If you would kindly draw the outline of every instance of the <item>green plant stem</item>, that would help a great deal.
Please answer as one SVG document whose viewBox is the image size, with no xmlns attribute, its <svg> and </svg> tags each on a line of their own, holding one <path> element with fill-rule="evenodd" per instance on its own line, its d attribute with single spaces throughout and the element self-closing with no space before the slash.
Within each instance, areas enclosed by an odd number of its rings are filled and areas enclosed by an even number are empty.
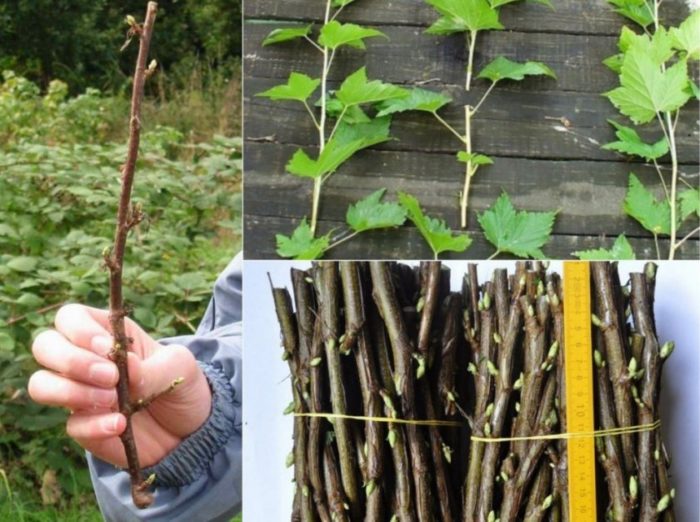
<svg viewBox="0 0 700 522">
<path fill-rule="evenodd" d="M 467 73 L 465 87 L 466 91 L 470 91 L 471 87 L 471 81 L 473 73 L 473 66 L 475 49 L 478 31 L 470 31 L 468 37 L 468 56 Z"/>
<path fill-rule="evenodd" d="M 677 229 L 677 190 L 678 168 L 678 162 L 675 135 L 675 130 L 672 121 L 672 117 L 670 112 L 666 112 L 665 115 L 669 133 L 669 142 L 672 164 L 671 191 L 670 195 L 671 221 L 671 234 L 670 241 L 669 260 L 673 260 L 675 255 L 675 251 L 677 247 L 676 241 Z"/>
<path fill-rule="evenodd" d="M 700 232 L 700 227 L 696 228 L 690 232 L 679 241 L 676 244 L 676 249 L 681 248 L 679 247 L 694 235 Z"/>
<path fill-rule="evenodd" d="M 459 139 L 462 143 L 466 144 L 466 138 L 461 134 L 445 120 L 436 112 L 433 112 L 433 114 L 437 120 Z"/>
<path fill-rule="evenodd" d="M 323 64 L 321 82 L 321 111 L 320 120 L 318 125 L 319 141 L 319 154 L 323 152 L 326 144 L 327 97 L 327 85 L 330 63 L 329 50 L 327 46 L 322 46 Z M 323 182 L 321 178 L 315 178 L 312 199 L 312 211 L 310 227 L 312 235 L 316 234 L 321 193 Z M 329 23 L 331 10 L 332 0 L 327 0 L 326 5 L 324 19 L 324 25 Z"/>
<path fill-rule="evenodd" d="M 461 227 L 466 229 L 468 222 L 468 198 L 470 189 L 471 179 L 473 172 L 472 162 L 470 158 L 466 163 L 464 187 L 462 192 L 461 203 Z M 470 105 L 465 105 L 465 137 L 466 151 L 469 156 L 472 152 L 471 131 L 471 119 L 473 114 Z"/>
</svg>

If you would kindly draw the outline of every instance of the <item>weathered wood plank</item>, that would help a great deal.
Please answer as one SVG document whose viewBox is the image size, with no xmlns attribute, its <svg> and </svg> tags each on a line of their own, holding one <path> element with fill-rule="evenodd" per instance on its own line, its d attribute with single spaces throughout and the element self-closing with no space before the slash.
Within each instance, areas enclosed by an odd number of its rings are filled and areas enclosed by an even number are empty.
<svg viewBox="0 0 700 522">
<path fill-rule="evenodd" d="M 652 237 L 635 221 L 625 216 L 621 207 L 625 195 L 629 172 L 633 170 L 645 184 L 661 195 L 662 191 L 654 167 L 616 162 L 569 161 L 548 161 L 513 158 L 496 158 L 495 164 L 480 170 L 470 196 L 470 230 L 479 231 L 475 214 L 488 208 L 505 189 L 516 207 L 531 210 L 551 210 L 554 204 L 561 210 L 554 231 L 559 234 L 577 234 L 583 230 L 586 234 L 614 236 L 623 233 L 631 237 Z M 458 227 L 458 193 L 463 183 L 463 165 L 456 162 L 451 155 L 368 150 L 358 154 L 352 162 L 345 165 L 325 184 L 321 215 L 323 220 L 342 221 L 349 205 L 380 188 L 388 188 L 392 195 L 401 190 L 416 195 L 429 213 L 443 218 L 454 228 Z M 283 217 L 294 220 L 308 214 L 311 196 L 311 184 L 309 180 L 286 174 L 283 166 L 294 151 L 294 147 L 266 144 L 250 144 L 245 159 L 246 183 L 245 213 L 254 216 Z M 687 224 L 680 230 L 681 236 L 693 228 Z"/>
<path fill-rule="evenodd" d="M 517 61 L 536 60 L 546 63 L 557 73 L 559 80 L 530 78 L 523 82 L 511 82 L 510 89 L 531 91 L 554 90 L 601 93 L 614 88 L 617 77 L 602 64 L 603 60 L 616 52 L 616 38 L 585 35 L 553 35 L 541 33 L 531 34 L 519 32 L 486 32 L 480 37 L 475 58 L 475 70 L 479 70 L 493 59 L 501 55 Z M 438 79 L 440 84 L 463 86 L 465 79 L 466 48 L 464 36 L 439 37 L 423 34 L 421 28 L 401 26 L 388 26 L 381 29 L 389 39 L 379 38 L 368 40 L 366 53 L 355 50 L 341 50 L 330 73 L 330 80 L 339 81 L 365 64 L 369 73 L 387 82 L 398 83 L 412 83 Z M 291 70 L 317 77 L 321 66 L 320 54 L 308 42 L 300 41 L 279 45 L 262 47 L 261 42 L 270 31 L 279 26 L 279 22 L 246 24 L 246 76 L 257 78 L 278 78 L 285 81 Z"/>
<path fill-rule="evenodd" d="M 362 240 L 346 242 L 329 252 L 329 257 L 336 259 L 396 259 L 407 260 L 432 258 L 432 253 L 414 227 L 405 226 L 395 230 L 369 232 Z M 252 217 L 245 223 L 245 251 L 246 259 L 273 259 L 278 258 L 274 250 L 274 241 L 270 242 L 268 238 L 274 238 L 275 233 L 290 233 L 294 225 L 287 220 L 280 218 L 262 218 Z M 609 247 L 614 239 L 595 236 L 576 236 L 554 235 L 551 240 L 543 249 L 546 255 L 553 259 L 569 259 L 574 251 L 597 248 L 603 245 Z M 464 254 L 445 253 L 441 258 L 448 259 L 484 259 L 493 254 L 494 248 L 479 234 L 472 234 L 473 244 Z M 633 238 L 630 241 L 639 259 L 654 259 L 656 255 L 653 240 Z M 676 259 L 698 259 L 700 242 L 690 241 L 685 243 L 677 254 Z M 321 224 L 325 230 L 343 226 L 338 222 L 325 222 Z M 667 241 L 660 241 L 662 250 L 666 251 L 668 247 Z"/>
<path fill-rule="evenodd" d="M 620 159 L 616 154 L 601 149 L 601 145 L 614 140 L 614 134 L 606 119 L 620 117 L 607 99 L 595 94 L 548 92 L 521 92 L 504 89 L 495 89 L 473 122 L 473 140 L 475 151 L 495 155 L 566 159 L 590 159 L 611 160 Z M 254 95 L 277 84 L 276 80 L 251 78 L 246 83 L 245 98 L 245 137 L 252 140 L 273 136 L 276 142 L 297 144 L 304 146 L 315 145 L 317 136 L 303 106 L 293 102 L 274 102 Z M 406 113 L 395 116 L 392 133 L 396 140 L 380 145 L 380 149 L 456 153 L 460 143 L 430 115 L 423 113 Z M 683 163 L 698 164 L 698 138 L 697 115 L 690 111 L 684 111 L 677 127 L 679 161 Z M 456 101 L 441 111 L 442 116 L 458 129 L 463 127 L 463 108 L 459 105 L 480 99 L 482 89 L 473 89 L 471 93 L 465 93 L 462 89 L 453 87 L 445 89 Z M 571 125 L 568 129 L 560 121 L 564 117 Z"/>
<path fill-rule="evenodd" d="M 615 14 L 606 0 L 554 0 L 555 9 L 551 10 L 543 6 L 534 4 L 518 4 L 507 6 L 501 11 L 501 20 L 504 26 L 510 30 L 583 34 L 594 34 L 613 35 L 618 34 L 623 18 Z M 435 11 L 422 0 L 362 0 L 345 8 L 342 18 L 344 21 L 377 25 L 412 25 L 426 27 L 437 18 Z M 257 0 L 245 2 L 244 15 L 247 18 L 322 21 L 323 14 L 320 2 L 311 2 L 307 0 Z M 674 24 L 688 12 L 682 0 L 667 0 L 663 6 L 663 18 Z"/>
</svg>

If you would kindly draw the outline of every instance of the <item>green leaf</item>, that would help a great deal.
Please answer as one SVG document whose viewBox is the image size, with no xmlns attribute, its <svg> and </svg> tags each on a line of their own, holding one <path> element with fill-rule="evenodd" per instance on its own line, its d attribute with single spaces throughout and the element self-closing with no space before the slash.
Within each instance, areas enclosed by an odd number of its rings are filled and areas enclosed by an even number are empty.
<svg viewBox="0 0 700 522">
<path fill-rule="evenodd" d="M 573 252 L 575 253 L 572 254 L 582 260 L 588 260 L 592 261 L 597 260 L 632 260 L 636 259 L 633 249 L 624 234 L 620 234 L 616 239 L 611 249 L 602 249 L 604 248 Z"/>
<path fill-rule="evenodd" d="M 680 214 L 681 220 L 684 220 L 691 215 L 695 214 L 700 218 L 700 189 L 688 189 L 679 193 L 678 197 L 680 204 Z"/>
<path fill-rule="evenodd" d="M 334 98 L 329 98 L 326 103 L 326 111 L 328 115 L 333 118 L 338 118 L 343 113 L 343 122 L 350 124 L 361 123 L 367 123 L 373 120 L 363 111 L 362 107 L 356 106 L 346 107 L 338 100 Z M 319 106 L 321 105 L 319 100 L 316 105 Z"/>
<path fill-rule="evenodd" d="M 612 5 L 616 7 L 615 11 L 619 14 L 628 18 L 645 28 L 651 24 L 654 20 L 653 13 L 646 1 L 647 0 L 608 0 Z"/>
<path fill-rule="evenodd" d="M 341 124 L 332 139 L 328 141 L 323 151 L 316 160 L 309 157 L 302 149 L 298 149 L 286 166 L 288 172 L 298 176 L 316 179 L 334 173 L 338 167 L 360 150 L 388 140 L 390 117 L 378 118 L 368 123 L 350 124 Z"/>
<path fill-rule="evenodd" d="M 423 212 L 417 199 L 409 194 L 400 192 L 398 197 L 400 203 L 406 210 L 409 218 L 415 225 L 421 234 L 428 243 L 436 258 L 443 252 L 448 251 L 463 252 L 470 246 L 472 241 L 470 237 L 466 234 L 453 233 L 452 231 L 443 220 L 426 216 Z"/>
<path fill-rule="evenodd" d="M 621 69 L 624 58 L 624 54 L 621 53 L 610 56 L 601 62 L 614 72 L 618 74 L 621 72 Z"/>
<path fill-rule="evenodd" d="M 260 97 L 267 97 L 273 100 L 296 100 L 304 103 L 310 97 L 320 84 L 320 80 L 311 78 L 304 74 L 294 72 L 290 74 L 287 84 L 278 85 L 256 95 Z"/>
<path fill-rule="evenodd" d="M 37 259 L 33 257 L 23 256 L 12 257 L 7 263 L 6 266 L 11 269 L 18 272 L 28 272 L 33 271 L 36 267 L 38 263 Z"/>
<path fill-rule="evenodd" d="M 377 115 L 380 116 L 414 110 L 434 113 L 453 100 L 448 96 L 428 90 L 419 88 L 410 89 L 409 95 L 405 97 L 382 101 L 378 106 L 379 111 Z"/>
<path fill-rule="evenodd" d="M 365 198 L 350 206 L 346 215 L 346 222 L 354 231 L 359 232 L 380 228 L 399 227 L 406 221 L 406 210 L 397 203 L 381 201 L 386 189 L 383 188 L 376 191 Z"/>
<path fill-rule="evenodd" d="M 493 164 L 493 160 L 488 156 L 482 154 L 476 153 L 468 153 L 465 151 L 459 151 L 457 155 L 458 161 L 466 163 L 470 161 L 474 165 L 480 166 L 481 165 L 489 165 Z"/>
<path fill-rule="evenodd" d="M 349 4 L 355 1 L 356 0 L 333 0 L 332 2 L 332 6 L 337 8 L 340 7 L 344 7 Z"/>
<path fill-rule="evenodd" d="M 674 48 L 685 52 L 689 59 L 700 60 L 700 10 L 696 10 L 677 28 L 671 28 L 670 33 L 672 44 Z"/>
<path fill-rule="evenodd" d="M 481 71 L 477 77 L 491 80 L 493 82 L 497 82 L 505 79 L 510 80 L 519 81 L 523 80 L 526 76 L 532 76 L 543 75 L 556 79 L 556 75 L 552 69 L 543 63 L 539 62 L 531 61 L 520 63 L 512 61 L 502 56 L 500 56 L 491 62 Z"/>
<path fill-rule="evenodd" d="M 29 293 L 24 293 L 18 298 L 16 302 L 21 305 L 27 308 L 38 308 L 44 303 L 43 299 L 35 294 L 27 292 Z"/>
<path fill-rule="evenodd" d="M 340 89 L 335 94 L 336 98 L 346 106 L 359 105 L 369 103 L 374 103 L 394 98 L 399 98 L 408 96 L 409 90 L 393 85 L 384 83 L 378 80 L 368 81 L 366 74 L 366 68 L 362 67 L 354 73 L 347 77 L 341 85 Z"/>
<path fill-rule="evenodd" d="M 14 339 L 8 334 L 4 332 L 0 332 L 0 351 L 6 351 L 10 352 L 14 349 L 15 343 Z"/>
<path fill-rule="evenodd" d="M 521 0 L 490 0 L 491 6 L 495 8 L 520 1 Z M 553 8 L 551 0 L 527 0 L 527 3 L 533 3 L 545 5 Z"/>
<path fill-rule="evenodd" d="M 426 33 L 444 35 L 467 31 L 477 31 L 491 29 L 503 29 L 503 25 L 500 23 L 498 10 L 492 7 L 487 0 L 425 0 L 443 16 L 427 29 Z"/>
<path fill-rule="evenodd" d="M 504 192 L 496 201 L 493 206 L 477 217 L 487 239 L 496 247 L 498 252 L 508 252 L 520 257 L 544 258 L 545 256 L 541 249 L 549 240 L 552 229 L 556 216 L 556 212 L 539 212 L 517 211 L 513 206 L 508 195 Z"/>
<path fill-rule="evenodd" d="M 302 27 L 284 28 L 276 29 L 269 33 L 267 37 L 264 40 L 262 45 L 265 46 L 279 43 L 305 37 L 310 34 L 313 24 Z"/>
<path fill-rule="evenodd" d="M 644 187 L 644 186 L 634 174 L 630 174 L 627 193 L 625 198 L 623 207 L 625 212 L 636 220 L 647 230 L 656 235 L 663 234 L 670 235 L 671 221 L 671 211 L 670 206 L 665 199 L 658 201 L 654 195 Z"/>
<path fill-rule="evenodd" d="M 372 37 L 387 36 L 380 31 L 355 24 L 349 23 L 344 24 L 334 20 L 328 23 L 322 27 L 318 41 L 321 46 L 334 50 L 344 45 L 359 49 L 366 49 L 364 39 Z"/>
<path fill-rule="evenodd" d="M 647 34 L 638 34 L 624 25 L 618 43 L 619 50 L 623 53 L 633 50 L 647 55 L 656 65 L 661 66 L 671 58 L 674 53 L 672 40 L 669 32 L 665 28 L 660 27 L 650 36 Z"/>
<path fill-rule="evenodd" d="M 616 128 L 616 135 L 619 141 L 613 142 L 603 145 L 602 149 L 609 150 L 614 150 L 622 153 L 639 156 L 649 161 L 657 159 L 663 156 L 669 152 L 669 147 L 668 142 L 665 137 L 653 144 L 648 144 L 643 141 L 634 129 L 624 126 L 612 120 L 607 121 Z"/>
<path fill-rule="evenodd" d="M 330 234 L 314 238 L 310 227 L 304 218 L 294 231 L 290 237 L 285 236 L 281 234 L 276 234 L 277 252 L 281 257 L 292 258 L 298 260 L 311 260 L 320 258 L 328 247 L 330 242 Z"/>
<path fill-rule="evenodd" d="M 649 54 L 635 49 L 630 49 L 624 59 L 620 76 L 621 86 L 605 94 L 619 110 L 637 124 L 646 123 L 656 118 L 657 113 L 670 111 L 674 111 L 684 105 L 690 97 L 686 89 L 688 83 L 687 64 L 684 60 L 680 61 L 664 71 L 657 65 Z"/>
</svg>

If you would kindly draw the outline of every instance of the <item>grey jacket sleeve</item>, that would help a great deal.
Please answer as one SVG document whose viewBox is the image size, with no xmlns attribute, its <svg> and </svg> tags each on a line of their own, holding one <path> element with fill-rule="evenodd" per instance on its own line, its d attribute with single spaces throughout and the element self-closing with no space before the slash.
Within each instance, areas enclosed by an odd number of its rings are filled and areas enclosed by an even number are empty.
<svg viewBox="0 0 700 522">
<path fill-rule="evenodd" d="M 242 508 L 242 435 L 241 422 L 242 393 L 241 298 L 241 257 L 237 256 L 217 280 L 212 297 L 204 317 L 195 334 L 161 340 L 165 344 L 180 344 L 188 347 L 194 354 L 212 389 L 212 413 L 202 427 L 186 439 L 172 452 L 152 468 L 146 469 L 145 473 L 155 473 L 157 478 L 154 504 L 143 510 L 136 509 L 132 503 L 128 474 L 88 453 L 87 457 L 96 497 L 105 520 L 112 522 L 137 522 L 141 521 L 164 522 L 226 522 Z"/>
</svg>

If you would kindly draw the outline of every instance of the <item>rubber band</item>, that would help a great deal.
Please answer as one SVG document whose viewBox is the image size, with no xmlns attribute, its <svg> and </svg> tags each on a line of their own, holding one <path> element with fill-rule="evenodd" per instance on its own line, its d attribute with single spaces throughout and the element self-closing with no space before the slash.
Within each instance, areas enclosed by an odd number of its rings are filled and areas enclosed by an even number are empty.
<svg viewBox="0 0 700 522">
<path fill-rule="evenodd" d="M 484 437 L 472 435 L 470 439 L 476 442 L 493 443 L 547 440 L 563 440 L 587 438 L 597 438 L 609 436 L 617 436 L 658 430 L 662 422 L 658 420 L 653 423 L 584 432 L 568 432 L 562 433 L 512 437 Z M 293 417 L 324 418 L 328 420 L 339 419 L 373 422 L 378 422 L 422 426 L 463 427 L 467 425 L 463 422 L 432 419 L 402 419 L 386 417 L 378 417 L 328 413 L 293 413 Z"/>
</svg>

